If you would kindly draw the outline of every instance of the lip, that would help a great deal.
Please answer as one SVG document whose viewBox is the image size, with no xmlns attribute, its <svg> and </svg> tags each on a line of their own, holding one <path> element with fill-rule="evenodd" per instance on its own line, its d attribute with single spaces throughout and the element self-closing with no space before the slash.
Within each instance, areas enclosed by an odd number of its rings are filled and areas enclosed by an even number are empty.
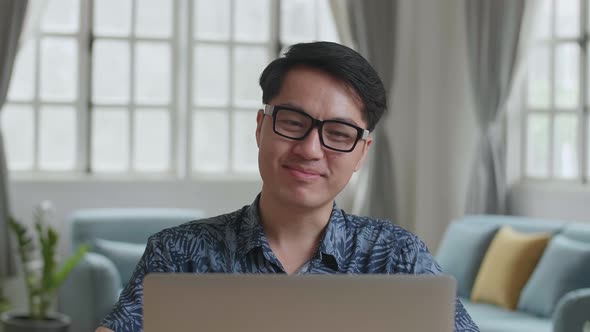
<svg viewBox="0 0 590 332">
<path fill-rule="evenodd" d="M 289 172 L 290 174 L 299 179 L 306 180 L 314 180 L 319 178 L 323 175 L 320 172 L 310 169 L 303 168 L 294 166 L 285 166 L 285 167 Z"/>
</svg>

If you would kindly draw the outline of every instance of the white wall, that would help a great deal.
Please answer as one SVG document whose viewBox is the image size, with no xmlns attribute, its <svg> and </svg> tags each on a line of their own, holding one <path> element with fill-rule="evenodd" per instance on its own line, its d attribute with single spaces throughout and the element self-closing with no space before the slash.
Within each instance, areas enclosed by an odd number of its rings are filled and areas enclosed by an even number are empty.
<svg viewBox="0 0 590 332">
<path fill-rule="evenodd" d="M 561 183 L 532 183 L 517 184 L 511 187 L 509 198 L 509 210 L 511 214 L 518 215 L 569 221 L 590 222 L 590 190 L 589 185 Z"/>
</svg>

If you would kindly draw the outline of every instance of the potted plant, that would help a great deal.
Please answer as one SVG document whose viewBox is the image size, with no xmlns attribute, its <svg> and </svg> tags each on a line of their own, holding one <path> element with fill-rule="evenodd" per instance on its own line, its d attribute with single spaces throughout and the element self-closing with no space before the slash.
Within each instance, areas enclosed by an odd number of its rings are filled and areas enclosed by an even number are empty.
<svg viewBox="0 0 590 332">
<path fill-rule="evenodd" d="M 34 221 L 36 233 L 36 242 L 25 226 L 13 218 L 9 217 L 9 226 L 16 237 L 18 248 L 18 254 L 24 271 L 25 283 L 28 296 L 28 313 L 8 312 L 3 313 L 0 319 L 4 328 L 4 332 L 31 332 L 35 331 L 58 332 L 66 332 L 70 324 L 70 318 L 63 314 L 50 312 L 50 308 L 55 298 L 55 294 L 72 270 L 84 256 L 88 249 L 86 246 L 80 246 L 75 254 L 69 257 L 59 268 L 56 259 L 56 252 L 59 236 L 55 229 L 46 223 L 46 219 L 52 210 L 50 202 L 44 202 L 35 209 L 34 216 Z"/>
<path fill-rule="evenodd" d="M 0 286 L 0 314 L 1 314 L 9 309 L 10 309 L 10 305 L 8 301 L 4 296 L 4 294 L 2 289 Z"/>
</svg>

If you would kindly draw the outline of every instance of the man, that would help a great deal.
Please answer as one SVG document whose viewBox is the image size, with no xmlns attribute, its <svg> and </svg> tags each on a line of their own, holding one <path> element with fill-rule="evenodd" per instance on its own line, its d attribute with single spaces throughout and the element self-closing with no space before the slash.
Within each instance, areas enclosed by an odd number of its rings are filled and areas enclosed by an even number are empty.
<svg viewBox="0 0 590 332">
<path fill-rule="evenodd" d="M 150 238 L 145 252 L 128 285 L 123 291 L 118 302 L 97 331 L 142 331 L 142 279 L 149 272 L 228 273 L 338 273 L 437 274 L 440 269 L 422 241 L 414 235 L 387 221 L 349 215 L 335 205 L 334 199 L 364 162 L 372 142 L 371 132 L 387 107 L 383 84 L 370 64 L 352 49 L 334 43 L 317 42 L 293 45 L 284 57 L 274 60 L 263 72 L 260 78 L 264 107 L 257 114 L 256 140 L 259 150 L 259 168 L 263 183 L 261 192 L 252 204 L 232 213 L 189 223 L 159 232 Z M 457 331 L 479 331 L 458 300 L 455 323 Z"/>
</svg>

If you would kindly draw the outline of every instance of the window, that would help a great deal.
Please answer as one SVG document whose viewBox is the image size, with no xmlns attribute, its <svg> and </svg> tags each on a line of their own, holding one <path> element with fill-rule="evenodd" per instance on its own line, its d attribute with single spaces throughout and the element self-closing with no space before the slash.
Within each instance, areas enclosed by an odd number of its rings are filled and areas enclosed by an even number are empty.
<svg viewBox="0 0 590 332">
<path fill-rule="evenodd" d="M 2 113 L 3 132 L 6 138 L 7 157 L 10 170 L 37 173 L 57 172 L 123 174 L 171 174 L 183 177 L 195 174 L 249 174 L 257 171 L 257 152 L 254 137 L 256 111 L 261 107 L 261 93 L 257 80 L 265 65 L 276 56 L 280 48 L 296 42 L 316 40 L 338 40 L 328 1 L 316 0 L 99 0 L 50 0 L 42 18 L 39 34 L 22 46 L 17 57 L 7 101 Z"/>
<path fill-rule="evenodd" d="M 590 101 L 588 39 L 590 28 L 588 17 L 589 4 L 588 0 L 543 0 L 539 13 L 538 25 L 533 48 L 530 53 L 527 84 L 525 90 L 525 114 L 522 133 L 523 150 L 521 163 L 523 173 L 526 178 L 551 179 L 586 182 L 590 176 L 590 144 L 588 108 Z"/>
</svg>

